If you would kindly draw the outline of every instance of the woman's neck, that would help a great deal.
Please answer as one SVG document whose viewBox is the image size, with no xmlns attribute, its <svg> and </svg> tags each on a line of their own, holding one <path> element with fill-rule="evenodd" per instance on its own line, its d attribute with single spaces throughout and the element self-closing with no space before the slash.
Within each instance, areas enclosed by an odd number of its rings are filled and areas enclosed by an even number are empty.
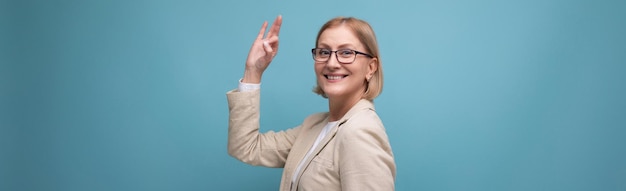
<svg viewBox="0 0 626 191">
<path fill-rule="evenodd" d="M 329 98 L 329 121 L 335 121 L 339 120 L 357 103 L 358 103 L 361 98 L 359 97 L 352 97 L 354 98 L 339 99 L 335 99 Z"/>
</svg>

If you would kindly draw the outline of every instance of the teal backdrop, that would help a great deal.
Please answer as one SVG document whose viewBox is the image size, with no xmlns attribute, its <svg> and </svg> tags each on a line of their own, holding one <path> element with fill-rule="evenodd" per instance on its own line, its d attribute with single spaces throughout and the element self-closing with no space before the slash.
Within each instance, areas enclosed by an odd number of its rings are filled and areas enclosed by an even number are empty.
<svg viewBox="0 0 626 191">
<path fill-rule="evenodd" d="M 179 0 L 175 1 L 95 0 L 18 1 L 9 0 L 0 2 L 1 29 L 0 109 L 0 191 L 79 191 L 278 190 L 282 169 L 250 166 L 230 157 L 226 152 L 228 111 L 225 93 L 237 86 L 249 48 L 263 21 L 272 21 L 279 14 L 284 17 L 279 54 L 264 75 L 262 87 L 262 131 L 286 129 L 297 125 L 309 114 L 327 110 L 327 101 L 311 92 L 315 82 L 310 52 L 318 29 L 326 21 L 336 16 L 354 16 L 369 21 L 377 33 L 385 75 L 385 90 L 375 102 L 392 144 L 398 168 L 396 190 L 469 191 L 526 191 L 531 190 L 586 191 L 625 191 L 626 184 L 626 1 L 610 0 L 496 0 L 334 1 L 299 1 L 289 0 L 251 1 Z"/>
</svg>

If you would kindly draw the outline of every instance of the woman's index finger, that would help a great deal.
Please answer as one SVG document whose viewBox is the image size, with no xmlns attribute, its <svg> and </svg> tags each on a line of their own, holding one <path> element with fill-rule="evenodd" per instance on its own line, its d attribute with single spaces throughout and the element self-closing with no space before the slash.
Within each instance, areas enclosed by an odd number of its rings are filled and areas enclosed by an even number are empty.
<svg viewBox="0 0 626 191">
<path fill-rule="evenodd" d="M 268 25 L 267 21 L 265 21 L 262 26 L 258 34 L 257 39 L 263 39 L 264 34 L 267 26 Z"/>
</svg>

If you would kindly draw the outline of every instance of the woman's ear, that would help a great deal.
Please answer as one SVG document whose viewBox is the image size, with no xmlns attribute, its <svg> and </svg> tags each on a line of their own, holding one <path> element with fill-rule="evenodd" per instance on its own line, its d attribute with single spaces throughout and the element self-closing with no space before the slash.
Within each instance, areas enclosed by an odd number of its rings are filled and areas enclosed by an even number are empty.
<svg viewBox="0 0 626 191">
<path fill-rule="evenodd" d="M 378 67 L 378 59 L 376 58 L 372 58 L 369 63 L 368 68 L 368 73 L 366 77 L 368 82 L 371 78 L 372 78 L 374 73 L 377 71 Z"/>
</svg>

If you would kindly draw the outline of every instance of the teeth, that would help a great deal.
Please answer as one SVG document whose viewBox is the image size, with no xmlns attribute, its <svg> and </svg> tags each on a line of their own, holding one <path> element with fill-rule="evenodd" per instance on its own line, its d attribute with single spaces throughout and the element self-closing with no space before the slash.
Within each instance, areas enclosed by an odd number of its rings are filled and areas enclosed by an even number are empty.
<svg viewBox="0 0 626 191">
<path fill-rule="evenodd" d="M 342 76 L 328 76 L 326 77 L 330 80 L 338 80 L 344 77 Z"/>
</svg>

